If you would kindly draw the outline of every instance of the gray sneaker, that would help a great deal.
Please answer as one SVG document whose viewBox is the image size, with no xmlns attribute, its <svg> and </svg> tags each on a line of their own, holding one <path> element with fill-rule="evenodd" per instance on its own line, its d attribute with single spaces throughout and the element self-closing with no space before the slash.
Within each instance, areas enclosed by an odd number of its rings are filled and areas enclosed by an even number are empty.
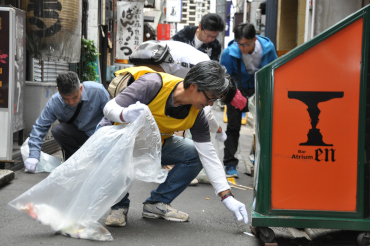
<svg viewBox="0 0 370 246">
<path fill-rule="evenodd" d="M 109 226 L 120 227 L 124 227 L 126 224 L 127 218 L 128 208 L 121 208 L 119 209 L 112 209 L 109 215 L 106 220 L 105 225 Z"/>
<path fill-rule="evenodd" d="M 176 209 L 172 208 L 170 204 L 167 204 L 160 202 L 161 203 L 149 204 L 150 203 L 144 204 L 143 209 L 142 216 L 145 218 L 151 218 L 155 219 L 162 218 L 171 221 L 184 222 L 189 220 L 189 215 Z"/>
</svg>

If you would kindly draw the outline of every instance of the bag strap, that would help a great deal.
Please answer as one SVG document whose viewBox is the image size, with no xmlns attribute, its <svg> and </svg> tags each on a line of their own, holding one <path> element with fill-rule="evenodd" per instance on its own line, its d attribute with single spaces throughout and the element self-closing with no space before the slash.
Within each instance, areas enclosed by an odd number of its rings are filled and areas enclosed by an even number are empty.
<svg viewBox="0 0 370 246">
<path fill-rule="evenodd" d="M 238 73 L 237 71 L 238 75 L 237 75 L 238 77 L 237 79 L 238 83 L 238 87 L 241 91 L 242 87 L 241 78 L 241 63 L 240 59 L 237 59 L 237 65 Z"/>
<path fill-rule="evenodd" d="M 127 74 L 123 76 L 119 82 L 118 82 L 116 87 L 115 90 L 114 94 L 117 95 L 118 95 L 118 93 L 121 93 L 119 92 L 117 93 L 118 88 L 120 86 L 118 86 L 123 80 L 127 78 L 127 76 L 131 75 L 128 73 Z"/>
<path fill-rule="evenodd" d="M 81 101 L 78 105 L 74 114 L 71 119 L 66 123 L 69 124 L 73 123 L 74 119 L 75 120 L 79 113 L 83 103 L 83 101 Z"/>
</svg>

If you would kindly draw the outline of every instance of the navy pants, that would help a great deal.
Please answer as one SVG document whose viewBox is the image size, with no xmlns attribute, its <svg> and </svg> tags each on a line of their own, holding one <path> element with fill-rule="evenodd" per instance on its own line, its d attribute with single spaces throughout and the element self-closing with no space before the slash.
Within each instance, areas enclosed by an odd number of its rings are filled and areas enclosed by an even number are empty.
<svg viewBox="0 0 370 246">
<path fill-rule="evenodd" d="M 63 153 L 63 160 L 65 161 L 77 151 L 86 141 L 89 137 L 83 132 L 77 129 L 76 125 L 64 123 L 60 123 L 60 124 L 54 126 L 52 130 L 52 134 L 56 142 L 61 146 Z"/>
<path fill-rule="evenodd" d="M 239 161 L 235 156 L 236 152 L 237 152 L 240 134 L 242 114 L 244 112 L 248 112 L 248 106 L 242 110 L 236 108 L 229 103 L 227 106 L 227 112 L 228 122 L 226 132 L 227 138 L 224 144 L 225 148 L 224 149 L 224 157 L 223 162 L 225 166 L 237 166 Z M 241 90 L 242 96 L 249 98 L 254 94 L 255 90 L 253 89 L 247 89 L 245 90 Z"/>
</svg>

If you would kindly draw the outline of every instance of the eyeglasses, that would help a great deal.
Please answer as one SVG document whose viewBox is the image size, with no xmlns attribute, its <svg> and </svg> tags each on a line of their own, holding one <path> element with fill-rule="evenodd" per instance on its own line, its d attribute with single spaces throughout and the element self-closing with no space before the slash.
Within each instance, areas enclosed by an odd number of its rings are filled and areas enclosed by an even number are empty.
<svg viewBox="0 0 370 246">
<path fill-rule="evenodd" d="M 253 39 L 249 44 L 245 43 L 246 44 L 241 44 L 235 41 L 234 40 L 234 44 L 236 44 L 238 46 L 242 46 L 244 48 L 251 46 L 254 41 Z"/>
<path fill-rule="evenodd" d="M 218 34 L 215 36 L 208 35 L 205 31 L 205 29 L 202 30 L 207 38 L 216 39 L 218 36 Z"/>
<path fill-rule="evenodd" d="M 207 99 L 207 103 L 210 103 L 215 101 L 219 99 L 220 98 L 212 98 L 212 99 L 208 97 L 204 91 L 202 89 L 202 92 L 206 98 Z"/>
</svg>

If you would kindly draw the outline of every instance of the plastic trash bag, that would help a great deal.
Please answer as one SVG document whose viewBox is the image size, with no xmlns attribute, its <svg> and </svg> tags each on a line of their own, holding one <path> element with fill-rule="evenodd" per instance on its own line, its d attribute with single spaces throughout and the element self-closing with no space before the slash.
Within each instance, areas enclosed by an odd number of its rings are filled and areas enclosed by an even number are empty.
<svg viewBox="0 0 370 246">
<path fill-rule="evenodd" d="M 38 164 L 37 163 L 37 168 L 36 173 L 45 172 L 50 172 L 60 165 L 61 165 L 61 160 L 55 157 L 45 153 L 41 151 L 40 154 L 40 160 Z M 21 147 L 21 154 L 23 159 L 23 163 L 29 156 L 29 147 L 28 143 L 29 139 L 28 137 Z"/>
<path fill-rule="evenodd" d="M 198 179 L 199 183 L 211 184 L 211 183 L 206 173 L 204 167 L 197 176 L 196 178 Z"/>
<path fill-rule="evenodd" d="M 248 107 L 249 111 L 255 119 L 256 117 L 256 101 L 255 94 L 254 94 L 249 98 L 248 99 Z"/>
<path fill-rule="evenodd" d="M 104 241 L 114 240 L 111 235 L 98 221 L 108 210 L 112 206 L 126 195 L 133 183 L 134 179 L 150 182 L 163 183 L 167 175 L 167 171 L 161 168 L 161 140 L 159 131 L 155 121 L 148 107 L 142 113 L 133 123 L 102 127 L 90 137 L 82 147 L 64 163 L 52 171 L 48 177 L 8 204 L 12 207 L 29 214 L 30 216 L 60 233 L 71 237 Z"/>
</svg>

